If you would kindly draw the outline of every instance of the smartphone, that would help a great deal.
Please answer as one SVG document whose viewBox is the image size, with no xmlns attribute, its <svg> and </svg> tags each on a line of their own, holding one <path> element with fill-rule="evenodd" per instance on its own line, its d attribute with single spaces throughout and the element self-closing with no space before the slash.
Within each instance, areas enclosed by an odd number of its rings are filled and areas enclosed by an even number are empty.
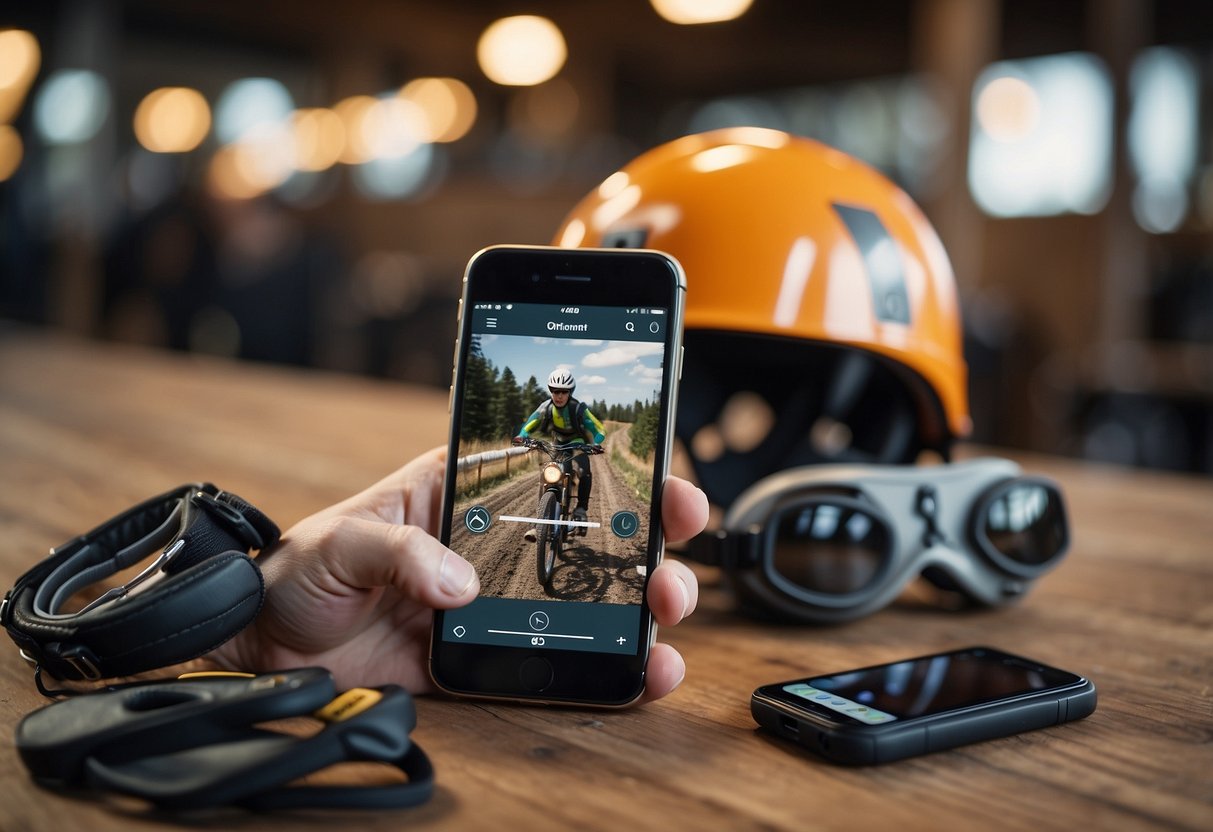
<svg viewBox="0 0 1213 832">
<path fill-rule="evenodd" d="M 681 339 L 686 280 L 679 262 L 664 253 L 643 250 L 492 247 L 475 254 L 465 272 L 451 393 L 451 430 L 440 527 L 441 541 L 473 563 L 481 583 L 480 597 L 463 608 L 435 613 L 429 671 L 440 689 L 457 694 L 531 701 L 620 706 L 643 693 L 646 663 L 656 630 L 645 599 L 646 580 L 663 556 L 660 501 L 669 461 L 682 352 Z"/>
<path fill-rule="evenodd" d="M 759 726 L 792 740 L 831 761 L 844 764 L 882 763 L 1079 719 L 1090 715 L 1096 708 L 1096 691 L 1091 681 L 1072 673 L 988 647 L 972 647 L 870 667 L 762 686 L 751 697 L 751 712 Z"/>
</svg>

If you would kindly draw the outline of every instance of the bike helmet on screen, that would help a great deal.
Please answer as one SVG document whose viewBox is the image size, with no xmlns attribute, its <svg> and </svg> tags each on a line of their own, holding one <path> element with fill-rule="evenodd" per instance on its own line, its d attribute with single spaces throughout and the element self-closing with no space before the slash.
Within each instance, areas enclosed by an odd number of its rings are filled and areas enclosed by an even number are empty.
<svg viewBox="0 0 1213 832">
<path fill-rule="evenodd" d="M 842 461 L 912 463 L 924 449 L 948 457 L 952 441 L 970 430 L 957 291 L 951 267 L 937 234 L 910 197 L 872 167 L 818 142 L 767 129 L 734 128 L 683 137 L 643 154 L 610 177 L 573 209 L 556 234 L 555 244 L 570 247 L 646 247 L 672 253 L 687 273 L 685 356 L 676 431 L 688 451 L 699 482 L 714 503 L 727 507 L 743 489 L 774 471 L 798 465 Z"/>
<path fill-rule="evenodd" d="M 569 370 L 561 368 L 557 368 L 548 376 L 547 386 L 550 391 L 567 391 L 571 394 L 575 388 L 576 384 L 575 378 Z"/>
</svg>

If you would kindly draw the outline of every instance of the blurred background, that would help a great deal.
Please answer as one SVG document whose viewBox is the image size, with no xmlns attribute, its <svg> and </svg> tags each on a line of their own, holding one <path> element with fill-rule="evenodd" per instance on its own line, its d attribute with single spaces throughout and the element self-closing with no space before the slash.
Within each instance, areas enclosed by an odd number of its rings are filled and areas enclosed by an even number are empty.
<svg viewBox="0 0 1213 832">
<path fill-rule="evenodd" d="M 92 337 L 383 377 L 444 388 L 448 383 L 460 276 L 469 255 L 489 243 L 549 243 L 562 217 L 600 181 L 643 150 L 687 133 L 736 124 L 772 127 L 823 140 L 880 168 L 919 201 L 949 250 L 962 294 L 976 441 L 1156 468 L 1213 474 L 1213 6 L 1206 0 L 528 0 L 345 0 L 341 3 L 204 0 L 41 0 L 0 10 L 0 316 Z"/>
</svg>

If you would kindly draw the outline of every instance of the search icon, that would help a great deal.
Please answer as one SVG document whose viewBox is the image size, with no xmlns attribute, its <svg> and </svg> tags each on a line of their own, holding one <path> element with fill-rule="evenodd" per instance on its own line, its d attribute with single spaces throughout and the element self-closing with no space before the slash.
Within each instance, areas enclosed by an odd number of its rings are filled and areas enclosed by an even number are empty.
<svg viewBox="0 0 1213 832">
<path fill-rule="evenodd" d="M 635 326 L 633 322 L 630 321 L 625 324 L 625 328 L 627 332 L 634 333 L 635 331 Z"/>
</svg>

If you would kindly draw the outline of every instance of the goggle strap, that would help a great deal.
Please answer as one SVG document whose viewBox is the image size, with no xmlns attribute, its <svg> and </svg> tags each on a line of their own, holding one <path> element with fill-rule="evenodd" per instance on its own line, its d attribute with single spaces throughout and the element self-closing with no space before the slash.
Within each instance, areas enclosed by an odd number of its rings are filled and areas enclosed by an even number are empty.
<svg viewBox="0 0 1213 832">
<path fill-rule="evenodd" d="M 761 534 L 756 530 L 733 532 L 726 530 L 716 530 L 702 533 L 689 540 L 683 553 L 688 559 L 698 563 L 730 569 L 747 568 L 758 565 L 761 560 Z"/>
</svg>

